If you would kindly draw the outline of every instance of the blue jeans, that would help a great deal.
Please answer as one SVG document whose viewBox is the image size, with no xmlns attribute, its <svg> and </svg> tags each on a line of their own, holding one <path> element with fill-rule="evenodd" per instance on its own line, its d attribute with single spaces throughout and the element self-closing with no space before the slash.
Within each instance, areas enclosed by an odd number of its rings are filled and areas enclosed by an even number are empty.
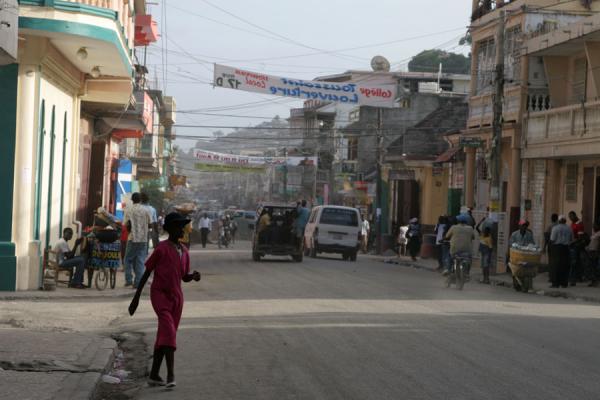
<svg viewBox="0 0 600 400">
<path fill-rule="evenodd" d="M 125 274 L 126 284 L 133 284 L 134 287 L 137 287 L 140 281 L 144 271 L 144 265 L 148 252 L 148 244 L 144 242 L 134 242 L 128 241 L 124 260 L 125 266 Z M 135 280 L 133 280 L 132 271 L 135 275 Z"/>
<path fill-rule="evenodd" d="M 484 245 L 480 245 L 479 249 L 481 254 L 481 267 L 484 268 L 491 268 L 492 250 L 490 247 Z"/>
<path fill-rule="evenodd" d="M 74 268 L 75 270 L 74 274 L 70 283 L 71 284 L 81 284 L 83 283 L 85 264 L 85 258 L 81 256 L 77 256 L 72 258 L 64 260 L 60 265 L 61 268 Z"/>
</svg>

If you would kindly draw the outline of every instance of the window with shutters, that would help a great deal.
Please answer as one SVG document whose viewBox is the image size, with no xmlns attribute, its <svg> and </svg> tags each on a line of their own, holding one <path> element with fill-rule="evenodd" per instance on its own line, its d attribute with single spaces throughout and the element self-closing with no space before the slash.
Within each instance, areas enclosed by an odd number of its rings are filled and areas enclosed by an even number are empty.
<svg viewBox="0 0 600 400">
<path fill-rule="evenodd" d="M 504 54 L 505 72 L 505 79 L 507 84 L 519 83 L 518 82 L 520 78 L 521 62 L 520 45 L 519 41 L 521 37 L 521 27 L 519 25 L 506 30 L 505 36 Z"/>
<path fill-rule="evenodd" d="M 489 38 L 478 43 L 476 51 L 477 52 L 476 59 L 477 82 L 476 87 L 476 94 L 481 94 L 490 92 L 492 88 L 495 56 L 495 43 L 493 38 Z"/>
<path fill-rule="evenodd" d="M 573 163 L 571 164 L 567 164 L 566 169 L 565 192 L 565 201 L 576 202 L 577 200 L 577 193 L 578 171 L 578 164 Z"/>
<path fill-rule="evenodd" d="M 353 160 L 357 160 L 358 156 L 358 138 L 351 138 L 349 139 L 348 140 L 348 154 L 347 159 L 353 161 Z"/>
</svg>

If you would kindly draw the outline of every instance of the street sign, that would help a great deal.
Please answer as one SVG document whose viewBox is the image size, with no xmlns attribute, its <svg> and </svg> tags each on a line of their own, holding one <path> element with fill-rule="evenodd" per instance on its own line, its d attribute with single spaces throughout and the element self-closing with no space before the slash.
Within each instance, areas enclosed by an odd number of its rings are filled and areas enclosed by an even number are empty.
<svg viewBox="0 0 600 400">
<path fill-rule="evenodd" d="M 472 147 L 477 148 L 482 147 L 483 143 L 483 139 L 476 137 L 460 137 L 459 142 L 460 146 L 467 147 Z"/>
</svg>

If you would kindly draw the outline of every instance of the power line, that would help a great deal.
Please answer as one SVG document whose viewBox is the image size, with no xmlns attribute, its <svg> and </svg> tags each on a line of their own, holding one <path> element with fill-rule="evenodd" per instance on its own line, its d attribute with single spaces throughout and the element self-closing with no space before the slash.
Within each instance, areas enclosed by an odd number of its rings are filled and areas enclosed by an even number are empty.
<svg viewBox="0 0 600 400">
<path fill-rule="evenodd" d="M 302 47 L 338 57 L 343 58 L 351 58 L 357 60 L 365 60 L 359 57 L 341 54 L 337 51 L 329 51 L 313 47 L 302 43 L 256 24 L 250 21 L 236 15 L 218 6 L 217 6 L 206 0 L 199 0 L 204 3 L 226 14 L 251 26 L 267 33 L 285 40 L 300 47 Z"/>
<path fill-rule="evenodd" d="M 393 44 L 436 36 L 465 29 L 464 27 L 435 32 L 410 37 L 397 39 L 389 41 L 371 44 L 331 50 L 321 50 L 314 52 L 284 56 L 249 59 L 233 59 L 204 55 L 195 55 L 198 57 L 210 58 L 224 62 L 256 62 L 274 60 L 293 58 L 319 55 L 325 53 L 340 52 L 356 50 L 383 46 Z M 456 39 L 459 39 L 465 35 L 460 35 L 451 41 L 445 42 L 441 45 L 451 42 L 454 43 Z M 203 60 L 203 62 L 212 64 L 214 62 Z M 368 61 L 365 59 L 360 59 L 360 61 Z M 171 50 L 172 54 L 177 52 Z"/>
</svg>

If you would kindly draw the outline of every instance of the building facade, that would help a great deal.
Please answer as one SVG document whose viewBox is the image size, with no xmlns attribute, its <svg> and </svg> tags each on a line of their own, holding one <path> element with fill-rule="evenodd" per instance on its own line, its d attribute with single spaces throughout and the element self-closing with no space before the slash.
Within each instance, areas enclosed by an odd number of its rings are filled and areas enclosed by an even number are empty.
<svg viewBox="0 0 600 400">
<path fill-rule="evenodd" d="M 586 231 L 591 234 L 593 223 L 600 219 L 600 104 L 598 100 L 600 94 L 600 16 L 594 15 L 570 24 L 561 29 L 528 39 L 524 44 L 524 53 L 530 64 L 534 63 L 543 67 L 545 82 L 548 92 L 547 106 L 542 110 L 529 112 L 524 116 L 522 146 L 523 164 L 522 187 L 522 210 L 532 221 L 538 239 L 549 222 L 551 213 L 566 214 L 573 210 L 582 218 Z"/>
<path fill-rule="evenodd" d="M 474 1 L 473 20 L 471 27 L 472 47 L 472 75 L 467 128 L 454 138 L 457 146 L 461 136 L 478 139 L 483 145 L 478 148 L 472 147 L 466 148 L 464 201 L 466 205 L 484 211 L 489 203 L 488 163 L 491 146 L 493 107 L 493 88 L 497 35 L 501 12 L 504 16 L 504 81 L 501 178 L 502 183 L 500 211 L 508 214 L 513 224 L 519 218 L 521 202 L 521 139 L 523 135 L 523 117 L 529 113 L 548 109 L 550 102 L 545 69 L 539 58 L 523 57 L 524 43 L 527 39 L 555 29 L 562 28 L 594 11 L 574 2 L 568 5 L 547 0 L 530 1 L 519 0 L 499 2 Z"/>
<path fill-rule="evenodd" d="M 7 207 L 1 218 L 2 232 L 0 236 L 0 290 L 36 289 L 40 286 L 43 249 L 52 246 L 62 234 L 63 227 L 73 227 L 76 232 L 81 232 L 82 200 L 89 198 L 88 175 L 92 169 L 93 145 L 97 133 L 96 121 L 87 115 L 87 105 L 94 104 L 96 109 L 123 110 L 129 105 L 133 88 L 134 65 L 133 54 L 136 36 L 136 18 L 145 14 L 145 1 L 109 0 L 99 1 L 21 0 L 18 9 L 18 34 L 20 38 L 16 62 L 0 68 L 0 101 L 3 105 L 2 135 L 7 145 L 0 148 L 0 158 L 3 164 L 3 190 L 1 203 Z M 106 160 L 105 148 L 101 159 Z"/>
</svg>

